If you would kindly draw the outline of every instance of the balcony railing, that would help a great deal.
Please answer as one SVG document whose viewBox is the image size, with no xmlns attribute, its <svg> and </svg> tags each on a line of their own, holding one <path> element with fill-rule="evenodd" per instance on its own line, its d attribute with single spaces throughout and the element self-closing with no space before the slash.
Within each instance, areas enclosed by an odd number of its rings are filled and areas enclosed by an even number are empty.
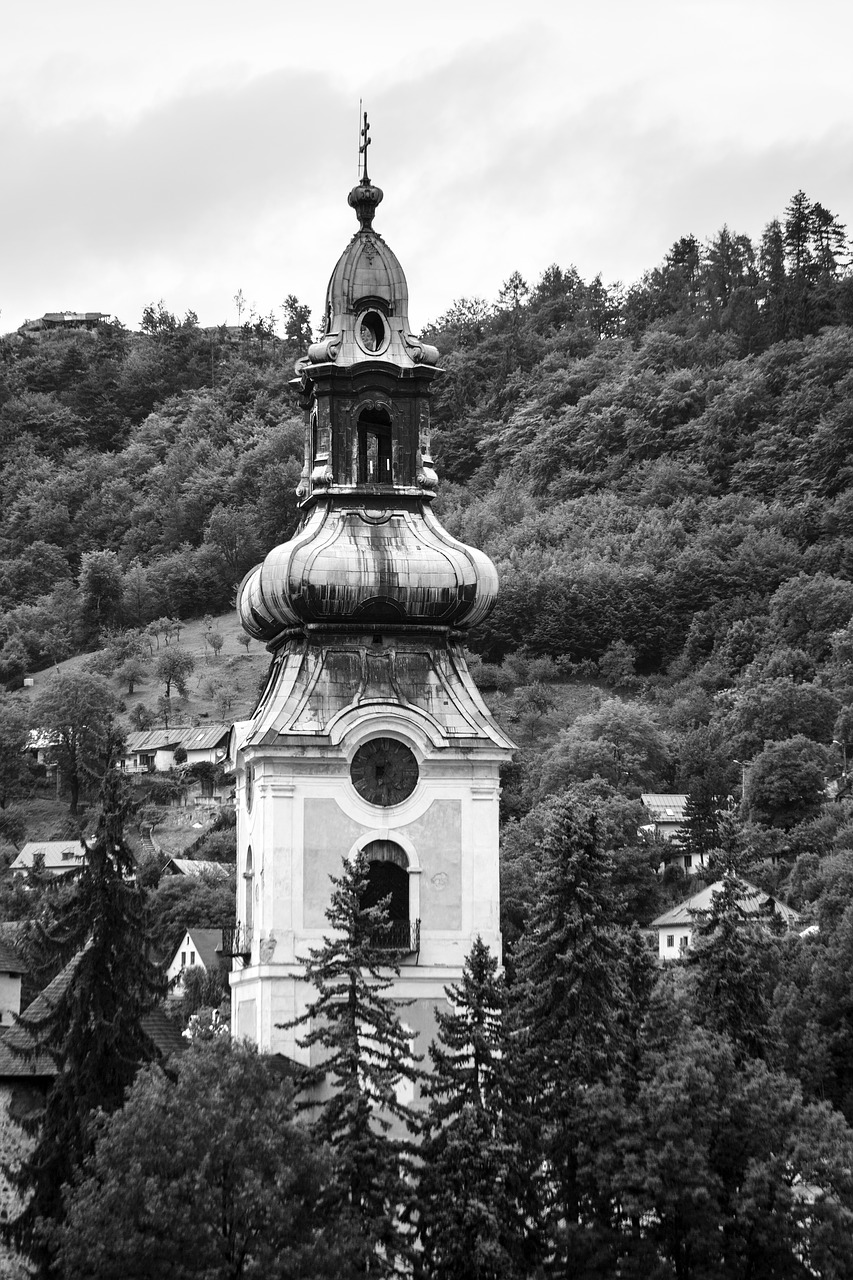
<svg viewBox="0 0 853 1280">
<path fill-rule="evenodd" d="M 241 924 L 224 927 L 222 931 L 222 956 L 232 959 L 239 958 L 248 963 L 251 957 L 252 939 L 252 931 Z"/>
<path fill-rule="evenodd" d="M 417 953 L 420 949 L 420 919 L 412 921 L 392 921 L 385 928 L 376 931 L 371 940 L 373 949 L 377 951 L 392 952 L 403 954 Z"/>
</svg>

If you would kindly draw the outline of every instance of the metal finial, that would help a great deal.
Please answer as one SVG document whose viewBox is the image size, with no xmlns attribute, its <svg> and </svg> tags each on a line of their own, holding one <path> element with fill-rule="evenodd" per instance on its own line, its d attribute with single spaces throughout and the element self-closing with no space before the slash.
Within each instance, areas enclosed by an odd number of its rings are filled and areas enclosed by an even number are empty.
<svg viewBox="0 0 853 1280">
<path fill-rule="evenodd" d="M 364 185 L 369 185 L 368 164 L 368 149 L 371 143 L 371 138 L 369 132 L 369 124 L 368 115 L 366 111 L 363 112 L 363 125 L 360 130 L 360 140 L 359 151 L 360 163 L 359 167 L 361 168 L 361 157 L 363 157 L 363 171 L 361 175 L 361 180 Z M 360 101 L 360 111 L 361 109 L 361 99 Z"/>
</svg>

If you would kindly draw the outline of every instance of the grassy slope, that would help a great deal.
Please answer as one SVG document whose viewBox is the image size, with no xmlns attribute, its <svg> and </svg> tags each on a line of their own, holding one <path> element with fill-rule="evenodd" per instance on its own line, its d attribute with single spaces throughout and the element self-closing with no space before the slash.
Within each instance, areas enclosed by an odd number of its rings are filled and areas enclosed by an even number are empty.
<svg viewBox="0 0 853 1280">
<path fill-rule="evenodd" d="M 237 641 L 243 633 L 235 612 L 230 611 L 213 619 L 213 629 L 224 637 L 224 645 L 217 660 L 204 640 L 205 626 L 201 619 L 184 622 L 177 644 L 195 658 L 196 667 L 188 683 L 188 697 L 184 700 L 172 698 L 185 723 L 192 724 L 204 719 L 229 721 L 244 718 L 251 712 L 257 697 L 259 681 L 268 668 L 269 654 L 263 645 L 253 639 L 248 650 Z M 128 716 L 139 703 L 156 711 L 157 700 L 165 688 L 153 673 L 158 654 L 155 648 L 146 676 L 135 688 L 133 695 L 127 695 L 116 679 L 110 682 L 123 699 Z M 56 667 L 46 669 L 34 675 L 34 687 L 26 693 L 34 694 L 50 680 L 55 672 L 73 672 L 83 669 L 92 655 L 84 654 L 70 658 Z M 232 707 L 220 718 L 215 699 L 206 692 L 205 687 L 210 678 L 228 683 L 234 693 Z"/>
</svg>

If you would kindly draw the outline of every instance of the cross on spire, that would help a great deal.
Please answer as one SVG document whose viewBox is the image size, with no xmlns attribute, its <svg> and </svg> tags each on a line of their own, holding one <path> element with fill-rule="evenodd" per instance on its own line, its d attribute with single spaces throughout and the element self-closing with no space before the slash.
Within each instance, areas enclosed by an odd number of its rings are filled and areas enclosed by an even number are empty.
<svg viewBox="0 0 853 1280">
<path fill-rule="evenodd" d="M 360 130 L 360 136 L 359 155 L 360 161 L 359 166 L 361 169 L 361 158 L 363 155 L 363 172 L 361 176 L 361 180 L 364 185 L 368 185 L 370 180 L 368 174 L 368 149 L 371 143 L 371 138 L 369 132 L 369 124 L 368 115 L 365 110 L 363 113 L 363 124 Z"/>
</svg>

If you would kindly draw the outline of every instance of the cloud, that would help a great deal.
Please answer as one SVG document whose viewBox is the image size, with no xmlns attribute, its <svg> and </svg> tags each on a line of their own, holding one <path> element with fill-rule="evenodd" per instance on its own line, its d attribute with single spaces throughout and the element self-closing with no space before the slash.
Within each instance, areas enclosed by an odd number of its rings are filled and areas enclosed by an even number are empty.
<svg viewBox="0 0 853 1280">
<path fill-rule="evenodd" d="M 596 47 L 588 59 L 581 28 L 572 49 L 543 22 L 530 21 L 514 32 L 477 40 L 420 66 L 413 58 L 366 68 L 364 92 L 374 121 L 371 174 L 387 192 L 376 221 L 408 272 L 413 322 L 424 323 L 464 293 L 495 297 L 502 281 L 516 268 L 533 281 L 551 261 L 628 283 L 656 264 L 679 235 L 711 236 L 723 223 L 756 237 L 800 185 L 845 220 L 853 206 L 853 126 L 803 114 L 801 135 L 781 142 L 749 127 L 723 132 L 708 100 L 665 103 L 660 84 L 641 61 L 616 67 L 610 80 L 592 83 L 606 51 Z M 146 302 L 162 297 L 178 313 L 192 307 L 206 324 L 234 318 L 232 298 L 238 287 L 265 313 L 291 291 L 319 311 L 333 263 L 356 226 L 345 195 L 357 176 L 351 89 L 329 71 L 280 69 L 256 75 L 220 69 L 192 75 L 194 85 L 132 113 L 94 114 L 72 123 L 44 120 L 9 100 L 0 110 L 5 198 L 0 213 L 2 328 L 59 307 L 101 308 L 135 325 Z"/>
</svg>

